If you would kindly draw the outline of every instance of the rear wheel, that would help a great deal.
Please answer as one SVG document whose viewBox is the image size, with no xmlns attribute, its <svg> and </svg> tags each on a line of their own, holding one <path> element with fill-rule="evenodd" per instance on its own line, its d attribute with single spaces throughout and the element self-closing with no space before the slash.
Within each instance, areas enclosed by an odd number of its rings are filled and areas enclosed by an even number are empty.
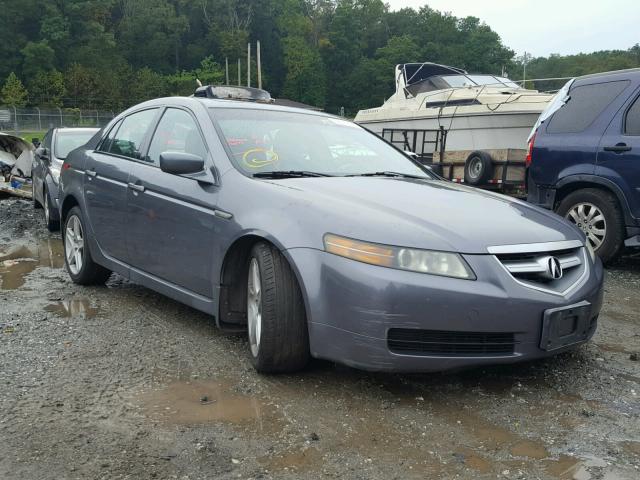
<svg viewBox="0 0 640 480">
<path fill-rule="evenodd" d="M 275 247 L 266 243 L 258 243 L 253 248 L 249 257 L 247 285 L 247 322 L 251 361 L 258 372 L 269 373 L 290 372 L 300 370 L 307 364 L 309 357 L 309 349 L 307 325 L 304 304 L 298 283 L 287 261 Z"/>
<path fill-rule="evenodd" d="M 65 221 L 63 234 L 63 238 L 65 258 L 65 266 L 73 282 L 79 284 L 84 285 L 103 284 L 110 276 L 111 272 L 93 261 L 90 251 L 86 231 L 85 225 L 80 208 L 76 206 L 71 209 Z"/>
<path fill-rule="evenodd" d="M 585 233 L 588 242 L 605 264 L 610 263 L 618 257 L 624 246 L 624 219 L 615 196 L 607 191 L 591 188 L 576 191 L 568 195 L 560 203 L 557 209 L 557 213 L 576 225 Z"/>
</svg>

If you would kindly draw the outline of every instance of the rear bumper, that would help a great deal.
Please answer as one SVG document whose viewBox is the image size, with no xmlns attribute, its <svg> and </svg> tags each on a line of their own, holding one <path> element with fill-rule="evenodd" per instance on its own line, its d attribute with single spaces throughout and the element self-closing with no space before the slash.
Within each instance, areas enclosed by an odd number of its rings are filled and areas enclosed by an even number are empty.
<svg viewBox="0 0 640 480">
<path fill-rule="evenodd" d="M 408 372 L 438 371 L 483 365 L 509 363 L 546 357 L 577 346 L 548 351 L 540 349 L 544 312 L 549 309 L 567 306 L 586 301 L 591 305 L 590 317 L 594 321 L 585 342 L 595 331 L 595 321 L 601 308 L 603 271 L 600 262 L 592 266 L 586 283 L 566 297 L 537 291 L 518 284 L 502 268 L 495 268 L 495 258 L 489 255 L 465 256 L 478 276 L 476 281 L 460 280 L 389 269 L 360 263 L 313 249 L 292 249 L 287 252 L 300 278 L 307 308 L 311 354 L 317 358 L 323 358 L 366 370 Z M 395 328 L 460 333 L 512 333 L 513 349 L 507 353 L 426 355 L 422 353 L 399 353 L 389 346 L 389 330 Z"/>
<path fill-rule="evenodd" d="M 532 204 L 549 210 L 554 210 L 556 194 L 556 188 L 551 186 L 541 186 L 536 184 L 529 175 L 527 185 L 527 201 Z"/>
</svg>

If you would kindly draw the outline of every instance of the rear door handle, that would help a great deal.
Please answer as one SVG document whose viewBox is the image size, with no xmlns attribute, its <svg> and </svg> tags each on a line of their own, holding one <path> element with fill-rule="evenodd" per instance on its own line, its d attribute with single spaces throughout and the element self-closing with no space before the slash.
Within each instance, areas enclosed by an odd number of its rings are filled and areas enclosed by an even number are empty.
<svg viewBox="0 0 640 480">
<path fill-rule="evenodd" d="M 129 188 L 137 192 L 143 192 L 145 191 L 145 187 L 142 185 L 137 184 L 133 183 L 128 183 L 128 188 Z"/>
<path fill-rule="evenodd" d="M 625 152 L 632 150 L 632 147 L 624 143 L 619 143 L 613 146 L 607 146 L 603 147 L 604 151 L 608 151 L 616 153 L 620 153 Z"/>
<path fill-rule="evenodd" d="M 85 175 L 86 175 L 90 177 L 96 177 L 98 173 L 93 170 L 88 170 L 88 169 L 84 171 Z"/>
</svg>

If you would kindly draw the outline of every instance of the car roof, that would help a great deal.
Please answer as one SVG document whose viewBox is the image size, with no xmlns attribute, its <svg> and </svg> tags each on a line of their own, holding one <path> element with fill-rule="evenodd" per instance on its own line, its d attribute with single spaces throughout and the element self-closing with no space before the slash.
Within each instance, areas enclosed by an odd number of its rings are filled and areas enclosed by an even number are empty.
<svg viewBox="0 0 640 480">
<path fill-rule="evenodd" d="M 591 79 L 609 79 L 613 80 L 619 78 L 627 78 L 631 77 L 640 76 L 640 68 L 633 68 L 631 69 L 617 70 L 613 71 L 603 72 L 585 75 L 584 76 L 576 77 L 576 81 L 579 81 Z"/>
<path fill-rule="evenodd" d="M 58 131 L 71 132 L 75 132 L 92 131 L 97 132 L 100 128 L 98 127 L 55 127 L 54 130 Z"/>
<path fill-rule="evenodd" d="M 174 96 L 154 99 L 135 105 L 123 113 L 148 107 L 152 107 L 162 105 L 170 105 L 185 106 L 199 104 L 207 108 L 229 108 L 240 109 L 265 110 L 312 115 L 335 118 L 335 116 L 326 113 L 303 108 L 290 107 L 271 103 L 265 103 L 246 101 L 223 99 L 215 99 L 196 97 Z"/>
</svg>

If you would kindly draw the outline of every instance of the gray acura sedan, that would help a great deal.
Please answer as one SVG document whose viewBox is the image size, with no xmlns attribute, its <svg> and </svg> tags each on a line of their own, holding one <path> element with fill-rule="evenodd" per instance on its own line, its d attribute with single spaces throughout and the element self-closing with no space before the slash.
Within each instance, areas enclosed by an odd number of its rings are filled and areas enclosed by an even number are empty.
<svg viewBox="0 0 640 480">
<path fill-rule="evenodd" d="M 523 202 L 444 181 L 359 125 L 326 114 L 257 102 L 229 100 L 231 88 L 201 87 L 193 97 L 162 98 L 142 103 L 120 114 L 84 147 L 70 154 L 62 167 L 60 200 L 66 267 L 73 281 L 80 284 L 104 283 L 112 271 L 214 316 L 219 328 L 248 331 L 250 357 L 258 372 L 284 372 L 303 368 L 311 356 L 365 369 L 387 371 L 431 371 L 542 358 L 579 345 L 593 336 L 602 302 L 603 269 L 585 242 L 583 234 L 564 219 Z M 250 99 L 269 99 L 264 93 L 246 90 Z"/>
</svg>

